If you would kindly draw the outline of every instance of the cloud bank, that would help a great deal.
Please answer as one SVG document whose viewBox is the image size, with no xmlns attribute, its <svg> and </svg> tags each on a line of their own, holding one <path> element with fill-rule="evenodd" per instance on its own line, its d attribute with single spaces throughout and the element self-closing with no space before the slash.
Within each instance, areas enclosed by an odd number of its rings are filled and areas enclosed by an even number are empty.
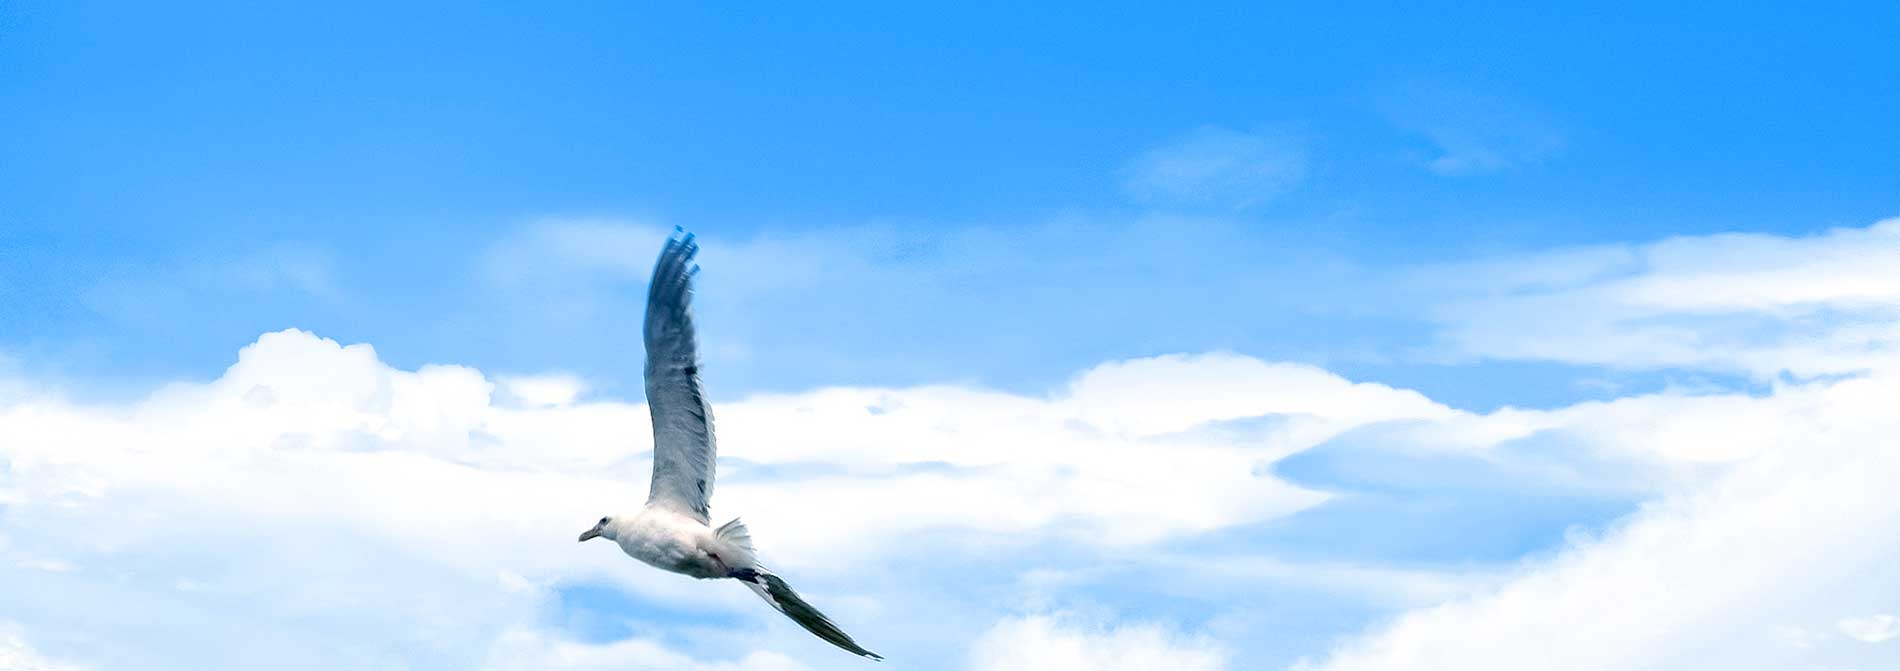
<svg viewBox="0 0 1900 671">
<path fill-rule="evenodd" d="M 0 581 L 14 597 L 11 613 L 57 634 L 40 642 L 102 668 L 304 667 L 374 666 L 402 660 L 419 668 L 558 666 L 582 668 L 638 657 L 690 660 L 679 668 L 787 668 L 783 653 L 740 643 L 767 628 L 798 642 L 749 595 L 650 571 L 603 547 L 576 546 L 571 539 L 590 519 L 639 506 L 648 475 L 650 440 L 643 406 L 585 398 L 580 383 L 562 377 L 490 378 L 452 364 L 392 369 L 371 350 L 292 330 L 263 335 L 213 382 L 172 384 L 131 405 L 82 405 L 44 394 L 0 405 L 0 499 L 6 521 Z M 908 610 L 878 597 L 908 576 L 877 573 L 920 552 L 1018 555 L 1033 567 L 1038 547 L 1063 546 L 1066 556 L 1111 551 L 1287 516 L 1325 501 L 1326 495 L 1275 479 L 1264 465 L 1361 425 L 1455 415 L 1413 392 L 1348 381 L 1315 368 L 1212 353 L 1118 362 L 1087 371 L 1061 392 L 1041 399 L 968 388 L 834 389 L 758 397 L 718 407 L 724 458 L 716 514 L 747 516 L 771 562 L 794 575 L 843 622 L 863 622 L 867 640 L 901 638 L 876 623 Z M 639 623 L 631 640 L 590 641 L 558 626 L 559 593 L 577 585 L 604 585 L 652 607 L 741 623 L 717 632 Z M 1198 431 L 1230 420 L 1271 415 L 1266 425 L 1250 432 Z M 182 632 L 153 642 L 148 614 L 165 613 Z"/>
<path fill-rule="evenodd" d="M 1889 353 L 1896 324 L 1890 262 L 1900 257 L 1894 221 L 1862 229 L 1838 229 L 1807 239 L 1745 234 L 1679 238 L 1651 244 L 1567 251 L 1458 272 L 1498 281 L 1445 311 L 1448 339 L 1474 353 L 1636 367 L 1683 367 L 1738 371 L 1769 381 L 1765 394 L 1722 394 L 1672 400 L 1626 399 L 1530 415 L 1531 422 L 1591 416 L 1605 428 L 1598 439 L 1682 464 L 1724 464 L 1662 488 L 1660 496 L 1610 530 L 1580 536 L 1552 560 L 1530 563 L 1497 588 L 1406 613 L 1301 664 L 1302 669 L 1726 669 L 1885 668 L 1900 662 L 1900 649 L 1890 645 L 1897 580 L 1887 566 L 1900 552 L 1900 514 L 1889 485 L 1900 475 L 1900 417 L 1891 407 L 1900 389 L 1900 370 Z"/>
<path fill-rule="evenodd" d="M 1545 410 L 1459 411 L 1410 390 L 1350 380 L 1320 368 L 1218 352 L 1105 362 L 1040 395 L 964 386 L 836 387 L 750 397 L 717 405 L 723 455 L 715 515 L 747 517 L 769 559 L 862 638 L 923 668 L 1178 666 L 1213 669 L 1292 663 L 1270 641 L 1303 635 L 1298 668 L 1318 670 L 1433 668 L 1879 668 L 1897 663 L 1891 559 L 1900 549 L 1900 514 L 1888 487 L 1900 474 L 1899 368 L 1890 358 L 1894 223 L 1800 238 L 1712 235 L 1418 272 L 1422 287 L 1454 297 L 1432 308 L 1447 345 L 1469 356 L 1738 371 L 1757 381 L 1743 392 L 1689 387 Z M 52 668 L 826 668 L 827 651 L 744 593 L 662 574 L 571 538 L 593 518 L 639 505 L 649 466 L 645 409 L 598 395 L 574 375 L 494 375 L 457 365 L 390 366 L 371 349 L 292 330 L 262 335 L 216 380 L 171 384 L 133 402 L 80 403 L 10 372 L 0 417 L 0 619 L 21 623 L 0 637 L 0 660 Z M 1333 538 L 1486 532 L 1330 517 L 1383 497 L 1410 511 L 1527 492 L 1648 501 L 1618 520 L 1503 564 L 1307 547 L 1305 556 L 1261 539 L 1334 518 Z M 1351 604 L 1330 629 L 1287 626 Z"/>
</svg>

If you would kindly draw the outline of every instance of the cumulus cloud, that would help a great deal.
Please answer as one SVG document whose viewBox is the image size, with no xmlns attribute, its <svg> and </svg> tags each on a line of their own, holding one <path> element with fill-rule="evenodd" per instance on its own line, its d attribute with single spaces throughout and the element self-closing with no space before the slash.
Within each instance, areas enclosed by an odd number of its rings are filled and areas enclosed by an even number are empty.
<svg viewBox="0 0 1900 671">
<path fill-rule="evenodd" d="M 1308 176 L 1308 158 L 1302 144 L 1286 133 L 1268 131 L 1244 132 L 1218 127 L 1205 127 L 1142 153 L 1123 168 L 1124 187 L 1138 201 L 1161 204 L 1211 206 L 1241 209 L 1262 203 L 1291 190 Z"/>
<path fill-rule="evenodd" d="M 1125 624 L 1114 626 L 1086 625 L 1070 617 L 1038 615 L 1006 619 L 996 624 L 976 641 L 971 653 L 971 670 L 976 671 L 1012 671 L 1022 669 L 1057 671 L 1142 671 L 1153 669 L 1171 669 L 1179 671 L 1218 671 L 1227 668 L 1227 653 L 1217 644 L 1204 638 L 1175 634 L 1157 625 Z"/>
<path fill-rule="evenodd" d="M 574 528 L 604 513 L 637 505 L 648 469 L 646 415 L 641 405 L 579 398 L 582 383 L 568 376 L 490 377 L 463 366 L 390 367 L 368 345 L 342 345 L 298 330 L 264 335 L 212 382 L 173 384 L 131 405 L 80 405 L 43 393 L 0 406 L 0 504 L 6 508 L 0 579 L 24 618 L 97 638 L 55 644 L 88 650 L 106 666 L 198 667 L 212 632 L 238 641 L 217 646 L 223 667 L 246 667 L 288 655 L 278 666 L 405 663 L 424 668 L 589 668 L 642 658 L 659 668 L 792 668 L 780 645 L 812 645 L 738 590 L 718 591 L 642 568 L 603 548 L 573 547 Z M 1545 411 L 1461 412 L 1411 391 L 1351 381 L 1314 367 L 1215 353 L 1110 362 L 1085 371 L 1051 395 L 1027 396 L 966 387 L 838 388 L 756 397 L 718 405 L 723 459 L 716 514 L 747 516 L 771 559 L 844 621 L 861 622 L 864 638 L 913 636 L 880 623 L 909 606 L 884 601 L 905 578 L 879 567 L 927 547 L 1018 559 L 1004 565 L 1035 568 L 1053 543 L 1068 558 L 1103 556 L 1294 515 L 1327 502 L 1330 494 L 1275 478 L 1273 463 L 1353 434 L 1376 436 L 1379 450 L 1492 454 L 1528 437 L 1561 436 L 1585 454 L 1637 456 L 1664 464 L 1743 464 L 1784 439 L 1833 426 L 1813 415 L 1837 404 L 1834 384 L 1810 383 L 1764 397 L 1661 394 Z M 1192 556 L 1134 553 L 1138 572 L 1188 576 L 1170 589 L 1211 599 L 1248 585 L 1298 583 L 1388 607 L 1437 602 L 1497 584 L 1484 574 L 1277 560 L 1227 551 Z M 1077 619 L 1016 618 L 982 631 L 967 628 L 979 666 L 1027 660 L 1089 665 L 1161 651 L 1218 669 L 1230 653 L 1204 636 L 1174 636 L 1154 627 L 1077 624 Z M 605 584 L 670 613 L 623 640 L 581 640 L 546 621 L 552 593 L 573 584 Z M 105 613 L 181 613 L 192 634 L 141 641 L 138 618 Z M 682 635 L 663 622 L 712 616 L 737 618 L 730 626 L 689 628 L 684 648 L 655 636 Z M 934 609 L 964 623 L 984 610 L 971 603 L 932 601 Z M 73 603 L 109 603 L 116 609 L 72 608 Z"/>
<path fill-rule="evenodd" d="M 1381 430 L 1382 449 L 1509 454 L 1505 447 L 1541 437 L 1573 455 L 1638 458 L 1664 468 L 1586 476 L 1613 483 L 1647 476 L 1654 500 L 1604 532 L 1578 534 L 1553 558 L 1531 561 L 1494 584 L 1401 614 L 1299 664 L 1308 671 L 1371 669 L 1713 669 L 1884 668 L 1900 661 L 1884 642 L 1897 636 L 1889 597 L 1900 585 L 1886 566 L 1900 551 L 1900 514 L 1887 485 L 1900 475 L 1900 419 L 1890 409 L 1900 389 L 1900 367 L 1890 353 L 1899 296 L 1889 287 L 1900 225 L 1884 222 L 1865 229 L 1840 229 L 1805 238 L 1759 235 L 1689 236 L 1646 245 L 1599 247 L 1429 271 L 1418 279 L 1465 292 L 1464 299 L 1440 308 L 1448 339 L 1472 354 L 1642 368 L 1679 366 L 1749 373 L 1769 383 L 1758 393 L 1699 393 L 1677 390 L 1543 411 L 1509 409 Z"/>
<path fill-rule="evenodd" d="M 1265 465 L 1351 428 L 1377 422 L 1447 416 L 1454 412 L 1411 391 L 1349 381 L 1311 366 L 1265 363 L 1239 355 L 1167 356 L 1108 364 L 1082 374 L 1064 394 L 1046 399 L 949 387 L 884 390 L 835 389 L 789 397 L 761 396 L 720 411 L 722 435 L 728 437 L 735 458 L 787 463 L 830 461 L 849 465 L 850 472 L 770 485 L 734 484 L 721 495 L 768 528 L 789 528 L 788 541 L 820 548 L 837 537 L 813 522 L 825 508 L 849 509 L 855 499 L 887 502 L 858 514 L 859 533 L 894 534 L 910 528 L 965 527 L 991 534 L 1057 533 L 1069 542 L 1089 544 L 1143 543 L 1286 515 L 1322 502 L 1325 495 L 1260 475 Z M 1219 421 L 1266 416 L 1277 419 L 1273 432 L 1255 437 L 1191 433 L 1191 429 Z M 945 463 L 955 470 L 909 470 L 904 464 Z M 804 432 L 784 429 L 816 420 L 829 429 Z M 811 501 L 813 508 L 767 503 L 775 500 Z M 745 466 L 732 470 L 743 483 Z"/>
<path fill-rule="evenodd" d="M 1888 566 L 1900 549 L 1900 506 L 1893 505 L 1889 486 L 1900 473 L 1900 420 L 1890 410 L 1890 401 L 1900 390 L 1900 378 L 1890 372 L 1834 384 L 1813 384 L 1800 394 L 1772 397 L 1783 416 L 1805 416 L 1806 433 L 1784 436 L 1713 481 L 1664 497 L 1600 538 L 1582 538 L 1556 560 L 1532 565 L 1496 590 L 1412 612 L 1304 667 L 1315 670 L 1464 668 L 1469 669 L 1773 669 L 1831 665 L 1888 667 L 1900 659 L 1882 646 L 1845 646 L 1809 635 L 1791 639 L 1785 632 L 1827 629 L 1842 613 L 1878 608 L 1900 585 Z M 1877 620 L 1843 621 L 1842 631 L 1876 637 L 1886 632 Z"/>
<path fill-rule="evenodd" d="M 537 632 L 550 592 L 577 583 L 608 584 L 658 608 L 743 618 L 679 654 L 718 650 L 706 668 L 768 668 L 780 659 L 735 641 L 781 623 L 742 590 L 715 590 L 641 567 L 604 548 L 573 545 L 575 530 L 601 514 L 637 507 L 649 473 L 647 414 L 639 404 L 577 400 L 579 383 L 567 377 L 492 379 L 461 365 L 391 368 L 366 344 L 347 346 L 293 329 L 264 335 L 213 382 L 172 384 L 131 405 L 84 405 L 41 393 L 0 406 L 0 495 L 7 541 L 0 544 L 0 584 L 21 616 L 60 630 L 91 632 L 90 649 L 108 667 L 199 668 L 208 649 L 220 650 L 213 666 L 301 668 L 380 665 L 398 659 L 423 668 L 562 661 L 583 667 L 644 654 L 638 643 L 607 647 Z M 853 571 L 924 543 L 988 553 L 1059 542 L 1073 554 L 1146 544 L 1285 516 L 1324 502 L 1326 495 L 1275 479 L 1264 465 L 1362 425 L 1457 415 L 1413 392 L 1349 381 L 1316 368 L 1211 353 L 1111 363 L 1086 372 L 1053 396 L 1025 396 L 963 387 L 839 388 L 753 398 L 718 406 L 723 460 L 716 514 L 747 516 L 768 557 L 844 622 L 866 622 L 867 641 L 878 632 L 879 586 Z M 153 643 L 136 613 L 175 614 L 186 633 Z M 1260 431 L 1208 430 L 1238 418 L 1264 418 Z M 490 656 L 488 641 L 522 630 L 513 647 Z"/>
<path fill-rule="evenodd" d="M 506 376 L 499 378 L 497 388 L 499 402 L 512 403 L 528 407 L 551 407 L 572 404 L 587 388 L 587 384 L 576 376 L 564 374 L 546 374 L 540 375 Z"/>
</svg>

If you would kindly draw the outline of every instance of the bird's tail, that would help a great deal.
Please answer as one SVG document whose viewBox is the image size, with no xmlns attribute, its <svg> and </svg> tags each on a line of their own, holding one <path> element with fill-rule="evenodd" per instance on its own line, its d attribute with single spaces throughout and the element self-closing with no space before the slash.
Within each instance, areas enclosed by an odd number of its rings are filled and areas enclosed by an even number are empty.
<svg viewBox="0 0 1900 671">
<path fill-rule="evenodd" d="M 715 529 L 715 536 L 723 544 L 721 555 L 728 565 L 740 569 L 757 567 L 758 561 L 751 537 L 746 527 L 740 519 L 736 518 Z"/>
<path fill-rule="evenodd" d="M 719 528 L 716 533 L 733 547 L 743 549 L 751 561 L 750 566 L 733 570 L 730 577 L 739 580 L 773 607 L 811 633 L 847 651 L 876 660 L 883 660 L 881 656 L 860 646 L 825 615 L 807 602 L 782 579 L 758 564 L 754 558 L 749 535 L 742 524 L 736 519 Z"/>
</svg>

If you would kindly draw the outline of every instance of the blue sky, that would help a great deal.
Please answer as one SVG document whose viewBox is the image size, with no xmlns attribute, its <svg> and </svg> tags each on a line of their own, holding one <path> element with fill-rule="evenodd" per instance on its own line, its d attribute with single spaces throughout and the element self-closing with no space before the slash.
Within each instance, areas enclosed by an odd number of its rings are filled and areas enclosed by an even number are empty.
<svg viewBox="0 0 1900 671">
<path fill-rule="evenodd" d="M 1509 668 L 1511 649 L 1460 658 L 1456 633 L 1516 627 L 1532 642 L 1590 606 L 1582 575 L 1617 574 L 1630 589 L 1710 548 L 1643 546 L 1644 537 L 1760 522 L 1764 503 L 1733 492 L 1789 488 L 1782 511 L 1883 519 L 1866 499 L 1805 500 L 1797 482 L 1757 474 L 1789 450 L 1816 455 L 1786 470 L 1856 493 L 1846 462 L 1890 467 L 1879 418 L 1854 412 L 1900 370 L 1894 227 L 1900 87 L 1882 7 L 1695 9 L 1341 4 L 1296 10 L 1245 4 L 748 7 L 569 5 L 546 7 L 8 3 L 0 20 L 0 428 L 0 499 L 0 585 L 38 595 L 0 610 L 0 652 L 84 668 L 125 668 L 146 647 L 159 667 L 190 667 L 193 647 L 58 599 L 61 589 L 104 604 L 119 584 L 137 609 L 328 654 L 310 662 L 528 669 L 645 659 L 655 668 L 840 668 L 754 602 L 693 603 L 674 582 L 522 539 L 467 561 L 407 546 L 402 533 L 469 548 L 468 530 L 426 522 L 496 486 L 548 495 L 510 523 L 604 513 L 561 497 L 644 481 L 637 321 L 653 254 L 676 225 L 705 241 L 699 299 L 709 386 L 721 412 L 734 506 L 858 509 L 836 528 L 763 533 L 888 654 L 952 668 L 1063 667 L 1171 655 L 1187 668 Z M 227 476 L 324 497 L 385 482 L 374 468 L 403 468 L 444 488 L 434 505 L 390 493 L 391 522 L 351 513 L 299 516 L 295 534 L 351 550 L 298 565 L 350 597 L 326 601 L 270 575 L 284 548 L 234 560 L 212 550 L 279 538 L 236 511 L 198 501 L 191 484 Z M 1882 662 L 1899 607 L 1761 568 L 1791 587 L 1785 623 L 1683 615 L 1665 642 L 1746 630 L 1788 645 L 1735 658 L 1818 665 Z M 90 542 L 58 529 L 140 508 L 206 550 Z M 145 435 L 204 469 L 136 474 L 119 441 Z M 906 490 L 1003 502 L 968 517 L 883 499 Z M 1646 647 L 1601 631 L 1618 664 L 1678 667 L 1682 648 Z M 384 557 L 425 596 L 398 604 L 360 557 Z M 294 605 L 223 618 L 217 608 L 256 595 Z M 1882 547 L 1844 546 L 1839 575 L 1858 575 Z M 942 631 L 905 623 L 905 604 L 933 603 Z M 1781 542 L 1850 543 L 1818 521 Z M 229 499 L 272 510 L 268 491 L 222 484 Z M 437 605 L 488 603 L 487 615 L 455 619 Z M 1133 508 L 1122 501 L 1183 491 L 1193 499 Z M 1436 631 L 1446 650 L 1416 650 L 1412 631 Z M 1175 481 L 1129 485 L 1157 467 Z"/>
<path fill-rule="evenodd" d="M 999 242 L 1062 221 L 1085 232 L 1161 215 L 1216 218 L 1233 233 L 1209 241 L 1189 227 L 1167 251 L 1192 256 L 1238 241 L 1229 265 L 1317 266 L 1314 283 L 1339 284 L 1353 271 L 1566 245 L 1622 242 L 1730 230 L 1799 233 L 1878 220 L 1900 173 L 1887 158 L 1896 132 L 1881 117 L 1896 90 L 1870 8 L 1822 17 L 1763 8 L 1723 12 L 1356 6 L 1297 11 L 1245 6 L 895 9 L 879 5 L 788 10 L 579 6 L 514 12 L 440 7 L 414 9 L 22 4 L 8 9 L 0 84 L 0 182 L 10 303 L 0 342 L 53 351 L 77 374 L 208 375 L 259 332 L 294 325 L 377 344 L 394 362 L 459 361 L 487 368 L 613 370 L 618 349 L 553 327 L 515 341 L 479 335 L 489 323 L 524 325 L 520 306 L 475 286 L 472 268 L 486 249 L 542 218 L 632 219 L 737 241 L 879 227 L 893 237 L 887 258 L 977 229 Z M 1231 324 L 1054 348 L 1029 337 L 964 356 L 965 334 L 938 327 L 905 334 L 902 348 L 961 363 L 921 371 L 893 365 L 835 375 L 738 371 L 721 393 L 847 381 L 920 382 L 952 373 L 1011 387 L 1023 370 L 1039 385 L 1106 357 L 1221 347 L 1313 360 L 1342 358 L 1335 340 L 1392 338 L 1406 325 L 1293 316 L 1271 289 L 1244 296 L 1205 291 L 1165 298 Z M 1269 194 L 1167 199 L 1131 186 L 1130 162 L 1207 131 L 1272 138 L 1298 175 Z M 217 289 L 223 309 L 183 318 L 204 288 L 152 296 L 220 266 L 298 265 L 306 281 L 261 276 Z M 1061 273 L 1077 301 L 1159 279 L 1106 261 Z M 800 347 L 798 333 L 840 335 L 787 316 L 741 327 L 747 338 Z M 1041 315 L 998 309 L 958 315 L 988 331 L 1029 331 Z M 1037 260 L 1100 259 L 1105 250 L 1024 239 Z M 1563 376 L 1527 370 L 1529 386 L 1547 386 Z M 1419 383 L 1438 374 L 1365 370 Z M 578 339 L 557 358 L 537 344 Z M 123 346 L 161 340 L 164 356 Z M 327 298 L 300 294 L 320 278 Z M 1130 324 L 1099 316 L 1105 331 Z"/>
</svg>

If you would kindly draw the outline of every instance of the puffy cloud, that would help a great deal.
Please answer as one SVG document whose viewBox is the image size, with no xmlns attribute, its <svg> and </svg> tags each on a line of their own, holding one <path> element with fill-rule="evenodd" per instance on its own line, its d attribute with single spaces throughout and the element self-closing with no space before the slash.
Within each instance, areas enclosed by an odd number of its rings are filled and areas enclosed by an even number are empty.
<svg viewBox="0 0 1900 671">
<path fill-rule="evenodd" d="M 1392 454 L 1470 452 L 1492 461 L 1515 458 L 1511 446 L 1533 444 L 1598 463 L 1633 457 L 1652 466 L 1627 472 L 1575 471 L 1587 480 L 1645 487 L 1658 497 L 1601 534 L 1579 533 L 1555 556 L 1530 561 L 1499 581 L 1399 615 L 1303 662 L 1302 669 L 1708 669 L 1885 668 L 1900 660 L 1883 642 L 1895 637 L 1889 596 L 1900 584 L 1885 567 L 1900 549 L 1900 506 L 1893 505 L 1889 484 L 1900 475 L 1900 420 L 1889 408 L 1900 387 L 1900 367 L 1890 353 L 1900 301 L 1890 270 L 1900 258 L 1900 224 L 1885 222 L 1866 229 L 1840 229 L 1807 239 L 1747 234 L 1680 238 L 1653 244 L 1576 250 L 1419 274 L 1427 292 L 1450 288 L 1466 297 L 1440 310 L 1449 340 L 1471 354 L 1632 367 L 1686 366 L 1743 372 L 1771 380 L 1783 373 L 1822 376 L 1807 382 L 1774 381 L 1755 394 L 1669 391 L 1549 410 L 1503 410 L 1378 429 L 1378 447 Z M 1563 473 L 1543 472 L 1560 484 Z"/>
<path fill-rule="evenodd" d="M 740 590 L 718 590 L 648 570 L 602 547 L 573 546 L 574 531 L 601 514 L 638 505 L 648 469 L 646 414 L 639 404 L 579 400 L 583 384 L 568 376 L 490 378 L 462 366 L 389 367 L 366 345 L 343 346 L 301 331 L 265 334 L 213 382 L 173 384 L 132 405 L 81 406 L 43 393 L 0 405 L 0 505 L 6 505 L 0 583 L 35 623 L 91 633 L 101 663 L 185 668 L 202 664 L 209 631 L 238 641 L 221 647 L 224 666 L 252 666 L 286 654 L 292 666 L 407 664 L 423 668 L 593 667 L 641 658 L 660 668 L 775 668 L 778 645 L 813 645 Z M 1593 455 L 1634 454 L 1664 465 L 1744 462 L 1781 440 L 1831 426 L 1810 416 L 1837 403 L 1827 383 L 1788 387 L 1764 398 L 1668 393 L 1546 411 L 1460 412 L 1407 390 L 1350 381 L 1314 367 L 1215 353 L 1111 362 L 1084 372 L 1052 396 L 1028 396 L 962 387 L 840 388 L 750 398 L 716 407 L 724 454 L 716 513 L 746 515 L 770 558 L 840 618 L 902 642 L 909 633 L 879 630 L 875 621 L 898 608 L 883 559 L 951 544 L 1027 567 L 1129 554 L 1152 575 L 1195 575 L 1176 589 L 1210 599 L 1239 585 L 1300 583 L 1388 607 L 1437 602 L 1497 583 L 1481 572 L 1290 561 L 1225 552 L 1150 556 L 1139 548 L 1293 515 L 1330 496 L 1271 476 L 1277 461 L 1356 433 L 1375 436 L 1380 450 L 1491 454 L 1530 437 L 1559 435 Z M 983 633 L 976 659 L 1095 663 L 1101 651 L 1169 650 L 1216 667 L 1226 658 L 1212 643 L 1141 627 L 1083 627 L 1070 620 L 1019 618 Z M 621 642 L 577 640 L 544 622 L 552 591 L 577 583 L 607 584 L 668 612 Z M 124 613 L 182 613 L 197 634 L 141 641 L 139 620 L 72 603 L 116 603 Z M 734 613 L 752 623 L 693 634 L 685 648 L 662 640 L 665 621 L 709 614 Z M 984 610 L 974 604 L 936 601 L 935 608 L 966 624 Z M 750 644 L 765 628 L 774 647 Z M 1088 577 L 1064 589 L 1090 590 Z"/>
<path fill-rule="evenodd" d="M 41 393 L 0 404 L 1 587 L 20 618 L 90 638 L 54 640 L 54 650 L 87 649 L 105 666 L 327 668 L 402 663 L 423 669 L 559 662 L 584 667 L 646 654 L 645 644 L 603 645 L 536 633 L 551 590 L 578 583 L 609 584 L 654 607 L 686 614 L 737 613 L 759 627 L 789 628 L 743 590 L 719 590 L 647 569 L 602 546 L 575 546 L 573 536 L 592 519 L 639 505 L 649 471 L 647 415 L 639 404 L 578 400 L 579 383 L 567 377 L 498 379 L 459 365 L 390 368 L 368 344 L 347 346 L 296 330 L 265 334 L 215 381 L 171 384 L 132 404 L 84 405 Z M 1412 392 L 1348 381 L 1318 369 L 1215 354 L 1118 362 L 1086 372 L 1058 395 L 1034 397 L 967 388 L 835 389 L 757 397 L 716 407 L 724 454 L 716 513 L 746 515 L 769 558 L 844 622 L 869 622 L 886 609 L 858 569 L 875 568 L 881 556 L 946 542 L 977 550 L 1066 545 L 1066 556 L 1145 544 L 1289 515 L 1323 501 L 1326 495 L 1282 482 L 1264 465 L 1368 423 L 1439 418 L 1458 414 Z M 727 628 L 678 654 L 716 650 L 705 668 L 767 668 L 785 660 L 734 643 L 744 628 Z M 156 640 L 145 633 L 150 613 L 172 618 L 183 633 Z M 1236 430 L 1225 423 L 1244 417 L 1263 423 Z M 491 642 L 509 636 L 515 646 L 491 652 Z"/>
<path fill-rule="evenodd" d="M 1228 353 L 1195 356 L 1173 355 L 1103 364 L 1084 373 L 1072 386 L 1067 400 L 1084 422 L 1124 435 L 1149 436 L 1178 432 L 1209 422 L 1261 416 L 1264 408 L 1276 414 L 1306 418 L 1310 426 L 1337 429 L 1396 419 L 1443 419 L 1459 414 L 1411 390 L 1399 390 L 1377 384 L 1353 383 L 1322 369 L 1301 364 L 1269 363 Z M 1302 436 L 1293 442 L 1310 445 L 1326 436 L 1322 433 Z"/>
<path fill-rule="evenodd" d="M 1168 357 L 1104 365 L 1084 374 L 1060 397 L 1042 399 L 948 387 L 884 390 L 834 389 L 788 397 L 766 396 L 718 410 L 727 455 L 753 463 L 840 463 L 840 473 L 754 486 L 741 464 L 720 496 L 772 536 L 815 548 L 843 540 L 826 511 L 860 508 L 853 501 L 880 500 L 880 506 L 855 512 L 851 533 L 894 534 L 908 529 L 964 527 L 990 534 L 1057 533 L 1070 543 L 1141 543 L 1290 514 L 1321 502 L 1325 496 L 1259 474 L 1270 462 L 1365 423 L 1453 414 L 1415 393 L 1372 384 L 1357 384 L 1308 366 L 1275 365 L 1229 354 L 1195 357 Z M 1218 421 L 1271 415 L 1277 420 L 1271 431 L 1256 436 L 1189 431 Z M 951 469 L 916 469 L 914 464 L 947 464 Z M 787 431 L 814 422 L 825 429 Z"/>
<path fill-rule="evenodd" d="M 1179 671 L 1217 671 L 1227 668 L 1227 655 L 1219 645 L 1205 639 L 1174 634 L 1156 625 L 1126 624 L 1115 626 L 1089 626 L 1064 617 L 1038 615 L 1006 619 L 996 624 L 977 640 L 971 654 L 973 671 L 1012 671 L 1020 669 L 1035 669 L 1052 671 L 1144 671 L 1152 669 L 1171 669 Z"/>
<path fill-rule="evenodd" d="M 1900 477 L 1900 418 L 1891 413 L 1891 399 L 1900 393 L 1900 378 L 1890 372 L 1836 383 L 1812 385 L 1767 399 L 1781 417 L 1801 417 L 1805 432 L 1779 432 L 1767 448 L 1739 462 L 1718 478 L 1686 488 L 1653 503 L 1599 539 L 1581 538 L 1554 560 L 1532 564 L 1494 590 L 1405 614 L 1304 667 L 1316 670 L 1463 668 L 1467 669 L 1766 669 L 1839 666 L 1884 667 L 1900 661 L 1900 654 L 1881 646 L 1845 645 L 1810 633 L 1831 627 L 1842 612 L 1868 612 L 1884 606 L 1900 584 L 1889 564 L 1900 548 L 1900 507 L 1893 504 L 1890 484 Z M 1889 633 L 1877 618 L 1842 620 L 1841 631 L 1864 641 Z"/>
<path fill-rule="evenodd" d="M 1829 384 L 1777 384 L 1769 394 L 1713 393 L 1675 389 L 1602 401 L 1588 401 L 1550 410 L 1503 408 L 1488 414 L 1456 413 L 1435 421 L 1401 424 L 1381 433 L 1383 449 L 1445 452 L 1484 451 L 1536 439 L 1554 441 L 1566 448 L 1567 456 L 1599 461 L 1636 459 L 1687 474 L 1706 465 L 1735 463 L 1800 440 L 1820 429 L 1814 414 Z"/>
<path fill-rule="evenodd" d="M 500 402 L 529 407 L 550 407 L 572 404 L 587 388 L 587 384 L 576 376 L 563 374 L 512 376 L 502 377 L 499 381 Z"/>
</svg>

